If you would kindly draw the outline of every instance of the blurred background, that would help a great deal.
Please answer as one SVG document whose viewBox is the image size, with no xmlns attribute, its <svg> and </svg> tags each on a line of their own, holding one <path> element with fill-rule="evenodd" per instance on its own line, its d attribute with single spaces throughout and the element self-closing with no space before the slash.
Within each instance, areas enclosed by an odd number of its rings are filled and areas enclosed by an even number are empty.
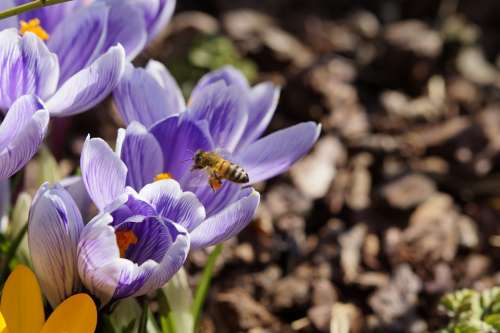
<svg viewBox="0 0 500 333">
<path fill-rule="evenodd" d="M 228 242 L 220 255 L 202 323 L 202 332 L 232 333 L 297 332 L 429 332 L 447 326 L 448 320 L 438 303 L 444 294 L 463 288 L 486 290 L 500 283 L 500 2 L 495 0 L 365 0 L 260 0 L 179 0 L 173 21 L 159 39 L 135 61 L 141 66 L 151 58 L 164 62 L 177 79 L 187 97 L 201 75 L 228 63 L 242 70 L 252 83 L 270 79 L 284 88 L 269 132 L 310 119 L 322 123 L 323 132 L 314 150 L 287 173 L 257 187 L 262 194 L 262 204 L 254 222 L 237 238 Z M 63 173 L 76 169 L 83 140 L 88 133 L 114 141 L 117 128 L 123 126 L 110 101 L 71 120 L 57 120 L 53 145 Z M 206 252 L 193 253 L 188 267 L 194 285 L 208 257 Z"/>
</svg>

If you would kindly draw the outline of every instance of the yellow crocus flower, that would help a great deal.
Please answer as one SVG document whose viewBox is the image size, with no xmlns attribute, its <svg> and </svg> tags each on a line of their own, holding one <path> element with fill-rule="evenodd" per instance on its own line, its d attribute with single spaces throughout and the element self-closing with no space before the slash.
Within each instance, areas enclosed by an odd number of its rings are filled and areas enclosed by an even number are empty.
<svg viewBox="0 0 500 333">
<path fill-rule="evenodd" d="M 45 318 L 41 291 L 35 275 L 29 268 L 23 265 L 18 265 L 10 275 L 5 284 L 2 294 L 0 304 L 0 333 L 91 333 L 95 332 L 97 321 L 97 311 L 94 301 L 86 294 L 77 294 L 70 297 L 58 306 L 45 323 Z"/>
</svg>

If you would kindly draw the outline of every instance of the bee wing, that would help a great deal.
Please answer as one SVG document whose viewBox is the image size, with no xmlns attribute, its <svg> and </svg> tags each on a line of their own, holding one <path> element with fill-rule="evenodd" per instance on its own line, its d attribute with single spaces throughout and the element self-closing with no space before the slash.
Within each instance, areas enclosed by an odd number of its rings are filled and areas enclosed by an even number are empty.
<svg viewBox="0 0 500 333">
<path fill-rule="evenodd" d="M 198 169 L 196 170 L 192 170 L 188 173 L 187 177 L 186 182 L 187 187 L 199 187 L 208 183 L 208 175 L 205 169 Z"/>
<path fill-rule="evenodd" d="M 228 161 L 232 161 L 232 155 L 228 150 L 221 148 L 217 148 L 213 151 L 216 153 L 221 157 L 224 159 Z"/>
</svg>

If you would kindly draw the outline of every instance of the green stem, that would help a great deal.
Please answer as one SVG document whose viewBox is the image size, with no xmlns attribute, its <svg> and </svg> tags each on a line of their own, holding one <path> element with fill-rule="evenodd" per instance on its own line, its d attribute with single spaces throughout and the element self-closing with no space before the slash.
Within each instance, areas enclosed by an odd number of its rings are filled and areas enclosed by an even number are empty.
<svg viewBox="0 0 500 333">
<path fill-rule="evenodd" d="M 215 249 L 211 252 L 209 256 L 199 284 L 196 290 L 194 299 L 193 304 L 192 311 L 194 318 L 195 328 L 197 325 L 201 316 L 201 311 L 207 295 L 209 288 L 211 284 L 212 276 L 216 261 L 222 251 L 223 247 L 222 243 L 215 246 Z"/>
<path fill-rule="evenodd" d="M 147 333 L 147 325 L 149 306 L 147 301 L 144 297 L 144 299 L 142 299 L 142 304 L 143 306 L 138 329 L 138 333 Z"/>
<path fill-rule="evenodd" d="M 0 20 L 6 18 L 13 16 L 18 15 L 27 11 L 33 10 L 39 8 L 57 4 L 70 1 L 72 0 L 36 0 L 31 2 L 30 2 L 14 7 L 8 9 L 4 11 L 0 12 Z"/>
<path fill-rule="evenodd" d="M 3 285 L 8 274 L 10 270 L 9 264 L 14 257 L 20 244 L 22 241 L 28 229 L 28 223 L 26 223 L 24 227 L 20 230 L 18 234 L 11 244 L 7 252 L 6 257 L 6 258 L 3 269 L 1 272 L 0 277 L 0 285 Z"/>
</svg>

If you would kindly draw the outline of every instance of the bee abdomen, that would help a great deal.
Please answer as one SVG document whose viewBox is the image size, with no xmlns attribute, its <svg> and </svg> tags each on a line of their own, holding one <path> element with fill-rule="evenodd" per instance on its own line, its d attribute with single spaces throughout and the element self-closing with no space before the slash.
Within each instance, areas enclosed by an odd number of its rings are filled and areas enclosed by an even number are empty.
<svg viewBox="0 0 500 333">
<path fill-rule="evenodd" d="M 249 178 L 248 175 L 243 168 L 235 164 L 231 164 L 229 170 L 228 179 L 234 182 L 239 183 L 245 183 L 249 182 Z"/>
</svg>

